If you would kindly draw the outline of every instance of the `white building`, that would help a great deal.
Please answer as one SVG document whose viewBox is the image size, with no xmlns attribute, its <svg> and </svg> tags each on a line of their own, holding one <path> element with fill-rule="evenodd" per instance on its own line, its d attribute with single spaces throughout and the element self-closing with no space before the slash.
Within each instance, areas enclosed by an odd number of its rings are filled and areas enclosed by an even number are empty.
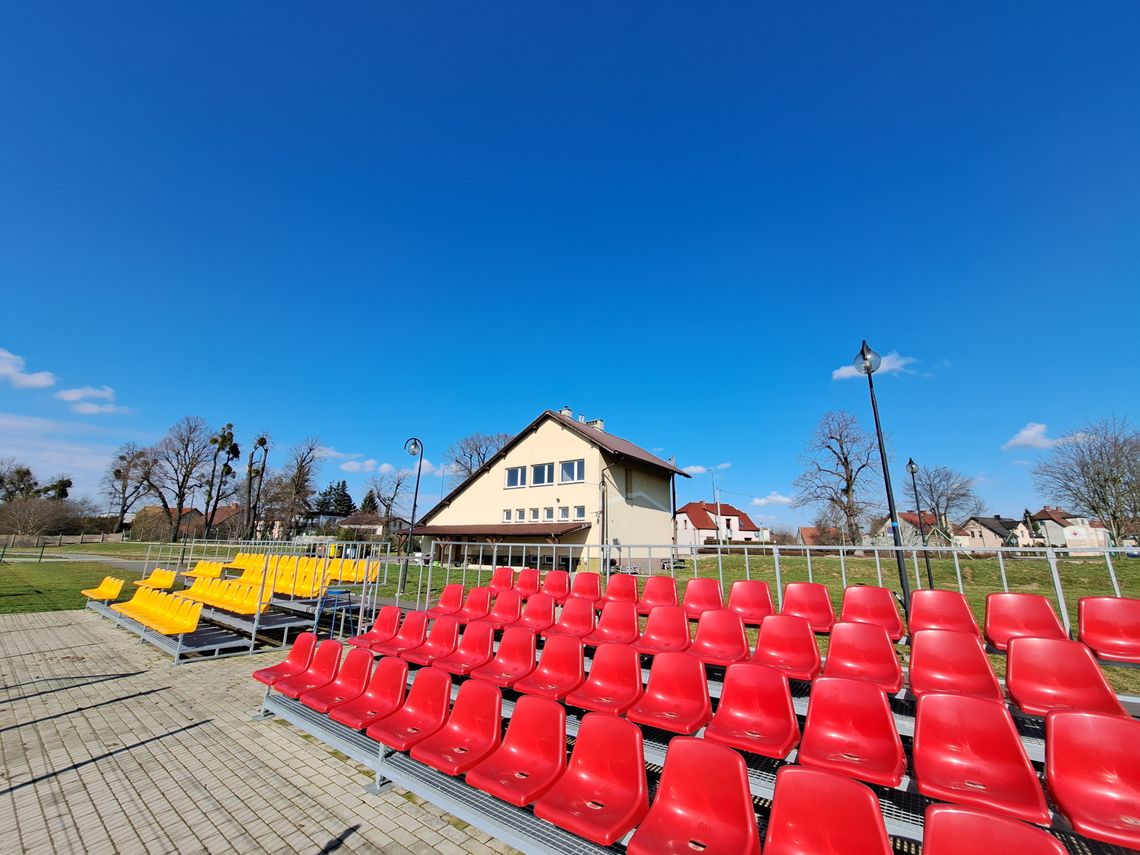
<svg viewBox="0 0 1140 855">
<path fill-rule="evenodd" d="M 771 541 L 771 530 L 756 525 L 745 512 L 727 503 L 705 502 L 691 502 L 676 510 L 677 534 L 678 546 L 702 546 L 708 541 L 743 541 L 766 543 Z"/>
<path fill-rule="evenodd" d="M 1070 549 L 1091 548 L 1101 548 L 1109 546 L 1109 536 L 1107 530 L 1099 520 L 1092 520 L 1075 514 L 1071 514 L 1058 507 L 1045 506 L 1030 518 L 1037 526 L 1037 538 L 1044 546 Z"/>
</svg>

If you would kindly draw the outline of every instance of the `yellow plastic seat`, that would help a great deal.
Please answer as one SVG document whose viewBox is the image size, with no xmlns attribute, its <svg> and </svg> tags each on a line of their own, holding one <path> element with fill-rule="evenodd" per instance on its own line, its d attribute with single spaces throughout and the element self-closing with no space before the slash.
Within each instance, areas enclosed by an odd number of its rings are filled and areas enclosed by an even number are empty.
<svg viewBox="0 0 1140 855">
<path fill-rule="evenodd" d="M 81 593 L 89 599 L 106 602 L 112 600 L 117 599 L 121 592 L 125 581 L 114 577 L 108 576 L 101 581 L 100 585 L 95 588 L 82 590 Z"/>
</svg>

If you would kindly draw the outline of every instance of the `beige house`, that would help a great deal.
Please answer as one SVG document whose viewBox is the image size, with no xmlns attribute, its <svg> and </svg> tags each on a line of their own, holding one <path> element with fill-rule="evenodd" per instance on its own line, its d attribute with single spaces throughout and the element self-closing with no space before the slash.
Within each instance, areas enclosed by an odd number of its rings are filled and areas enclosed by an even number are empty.
<svg viewBox="0 0 1140 855">
<path fill-rule="evenodd" d="M 959 526 L 955 539 L 955 545 L 972 550 L 987 550 L 1002 547 L 1028 547 L 1033 545 L 1033 538 L 1024 521 L 995 515 L 993 516 L 975 516 L 968 519 Z"/>
<path fill-rule="evenodd" d="M 563 544 L 594 547 L 671 543 L 673 536 L 673 478 L 688 474 L 631 442 L 606 432 L 602 420 L 575 419 L 570 410 L 545 411 L 421 519 L 413 534 L 425 540 L 481 544 Z M 526 551 L 514 550 L 512 563 L 529 563 Z M 567 564 L 582 551 L 567 550 Z M 601 549 L 590 551 L 593 556 L 601 556 Z"/>
</svg>

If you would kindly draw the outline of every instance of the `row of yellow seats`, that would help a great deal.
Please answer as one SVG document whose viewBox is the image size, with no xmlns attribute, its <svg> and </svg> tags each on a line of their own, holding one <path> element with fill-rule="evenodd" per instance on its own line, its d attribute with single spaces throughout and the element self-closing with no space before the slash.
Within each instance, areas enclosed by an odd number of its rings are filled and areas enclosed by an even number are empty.
<svg viewBox="0 0 1140 855">
<path fill-rule="evenodd" d="M 176 596 L 227 611 L 248 615 L 264 611 L 268 608 L 271 592 L 265 591 L 259 603 L 259 589 L 254 586 L 226 580 L 196 579 L 190 588 L 177 592 Z"/>
<path fill-rule="evenodd" d="M 81 594 L 90 599 L 103 602 L 114 600 L 120 596 L 125 580 L 109 576 L 103 579 L 99 586 L 95 588 L 82 590 Z"/>
<path fill-rule="evenodd" d="M 223 562 L 219 561 L 211 561 L 199 560 L 196 564 L 194 570 L 183 574 L 186 577 L 197 579 L 215 579 L 220 578 L 223 568 Z"/>
<path fill-rule="evenodd" d="M 155 590 L 168 590 L 172 588 L 174 584 L 176 576 L 175 571 L 155 567 L 149 576 L 142 580 L 136 580 L 132 583 L 141 588 L 147 588 Z"/>
<path fill-rule="evenodd" d="M 325 569 L 328 578 L 332 581 L 347 583 L 363 582 L 367 576 L 368 581 L 373 582 L 377 580 L 379 569 L 379 561 L 364 559 L 338 559 L 331 559 Z"/>
<path fill-rule="evenodd" d="M 185 599 L 179 596 L 141 587 L 129 601 L 113 605 L 113 609 L 162 634 L 171 635 L 193 632 L 198 624 L 202 605 Z"/>
</svg>

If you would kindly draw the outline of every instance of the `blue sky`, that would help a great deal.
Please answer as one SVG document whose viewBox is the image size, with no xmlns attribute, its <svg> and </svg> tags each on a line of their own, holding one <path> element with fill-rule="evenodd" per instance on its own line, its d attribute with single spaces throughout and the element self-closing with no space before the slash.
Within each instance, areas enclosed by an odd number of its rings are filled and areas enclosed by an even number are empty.
<svg viewBox="0 0 1140 855">
<path fill-rule="evenodd" d="M 474 431 L 518 431 L 544 408 L 566 404 L 683 466 L 716 466 L 727 498 L 781 525 L 811 517 L 786 505 L 805 437 L 825 410 L 845 408 L 870 421 L 865 383 L 833 377 L 866 339 L 900 366 L 877 383 L 898 477 L 907 456 L 973 474 L 994 512 L 1039 505 L 1026 466 L 1055 438 L 1098 416 L 1137 417 L 1136 304 L 1140 274 L 1140 15 L 1135 4 L 898 4 L 793 10 L 749 4 L 522 4 L 224 4 L 8 5 L 0 32 L 0 349 L 0 455 L 24 458 L 45 476 L 64 469 L 90 494 L 109 451 L 124 440 L 151 441 L 186 413 L 237 424 L 241 436 L 269 429 L 280 449 L 312 433 L 342 456 L 326 459 L 320 478 L 362 484 L 367 465 L 401 464 L 405 437 L 420 435 L 433 463 L 452 440 Z M 710 496 L 708 475 L 680 485 L 681 500 Z"/>
</svg>

